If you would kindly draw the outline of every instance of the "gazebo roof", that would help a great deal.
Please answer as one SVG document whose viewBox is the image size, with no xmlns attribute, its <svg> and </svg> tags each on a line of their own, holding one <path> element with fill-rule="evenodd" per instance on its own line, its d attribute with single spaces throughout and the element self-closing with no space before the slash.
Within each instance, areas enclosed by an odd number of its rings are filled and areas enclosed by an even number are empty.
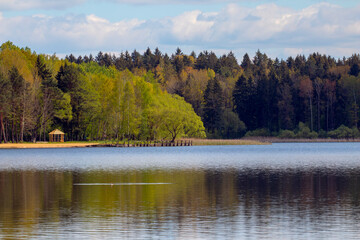
<svg viewBox="0 0 360 240">
<path fill-rule="evenodd" d="M 63 135 L 65 134 L 61 131 L 57 129 L 55 129 L 55 130 L 49 133 L 49 134 L 54 135 Z"/>
</svg>

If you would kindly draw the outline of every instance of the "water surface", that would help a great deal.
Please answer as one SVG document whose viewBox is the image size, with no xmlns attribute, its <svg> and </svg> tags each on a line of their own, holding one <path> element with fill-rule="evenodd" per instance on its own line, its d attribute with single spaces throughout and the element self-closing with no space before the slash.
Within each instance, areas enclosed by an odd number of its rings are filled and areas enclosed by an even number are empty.
<svg viewBox="0 0 360 240">
<path fill-rule="evenodd" d="M 152 148 L 82 148 L 60 149 L 0 149 L 0 238 L 11 239 L 99 239 L 149 239 L 289 239 L 357 239 L 360 233 L 360 143 L 291 143 L 260 146 L 219 146 Z"/>
</svg>

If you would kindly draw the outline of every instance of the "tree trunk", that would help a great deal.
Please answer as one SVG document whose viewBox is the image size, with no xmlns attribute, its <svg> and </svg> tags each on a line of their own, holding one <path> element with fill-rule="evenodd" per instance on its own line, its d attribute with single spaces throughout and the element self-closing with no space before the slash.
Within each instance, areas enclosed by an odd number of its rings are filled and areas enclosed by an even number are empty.
<svg viewBox="0 0 360 240">
<path fill-rule="evenodd" d="M 310 118 L 311 123 L 310 121 L 311 125 L 311 131 L 313 131 L 313 119 L 312 104 L 312 99 L 313 98 L 309 97 L 310 109 L 310 116 L 311 120 Z"/>
<path fill-rule="evenodd" d="M 355 89 L 353 89 L 354 103 L 354 118 L 355 126 L 357 129 L 358 125 L 358 110 L 356 98 Z"/>
<path fill-rule="evenodd" d="M 127 120 L 127 136 L 129 139 L 130 131 L 130 126 L 129 128 L 130 122 L 130 100 L 127 101 L 128 107 L 127 111 L 128 109 Z"/>
<path fill-rule="evenodd" d="M 326 113 L 326 131 L 329 131 L 329 100 L 327 100 Z"/>
<path fill-rule="evenodd" d="M 43 141 L 46 141 L 46 124 L 47 120 L 46 117 L 47 119 L 46 113 L 44 110 L 44 114 L 43 127 Z"/>
<path fill-rule="evenodd" d="M 335 125 L 334 114 L 334 107 L 333 109 L 334 102 L 333 98 L 331 98 L 330 105 L 330 129 L 333 129 Z"/>
<path fill-rule="evenodd" d="M 26 94 L 25 96 L 26 92 L 24 87 L 23 96 L 23 109 L 21 122 L 20 137 L 20 141 L 23 142 L 24 140 L 24 136 L 25 120 L 25 114 L 26 102 L 25 104 L 26 98 Z"/>
<path fill-rule="evenodd" d="M 41 137 L 45 135 L 44 125 L 45 123 L 44 124 L 45 118 L 45 114 L 46 102 L 44 98 L 44 101 L 42 111 L 42 116 L 41 125 L 40 140 L 41 142 Z M 45 141 L 45 138 L 43 138 L 43 141 Z"/>
<path fill-rule="evenodd" d="M 15 132 L 14 119 L 12 121 L 11 133 L 12 139 L 12 143 L 15 143 Z"/>
<path fill-rule="evenodd" d="M 320 119 L 320 95 L 318 95 L 317 108 L 317 118 L 318 125 L 317 127 L 319 132 L 321 128 Z"/>
<path fill-rule="evenodd" d="M 2 135 L 4 140 L 4 143 L 7 143 L 7 139 L 6 137 L 4 124 L 3 119 L 3 112 L 0 112 L 0 126 L 1 130 L 0 135 Z"/>
<path fill-rule="evenodd" d="M 21 120 L 20 133 L 20 142 L 23 142 L 24 140 L 24 127 L 25 123 L 24 122 L 25 120 L 24 113 Z"/>
</svg>

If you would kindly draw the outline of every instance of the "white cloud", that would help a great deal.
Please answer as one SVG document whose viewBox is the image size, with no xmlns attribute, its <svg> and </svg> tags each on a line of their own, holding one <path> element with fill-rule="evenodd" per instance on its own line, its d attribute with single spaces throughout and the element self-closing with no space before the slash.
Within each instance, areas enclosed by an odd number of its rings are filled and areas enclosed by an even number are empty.
<svg viewBox="0 0 360 240">
<path fill-rule="evenodd" d="M 172 4 L 201 4 L 222 3 L 270 3 L 275 1 L 273 0 L 102 0 L 104 1 L 120 3 L 133 4 L 140 4 L 144 5 L 157 4 L 167 4 L 165 5 Z M 325 2 L 330 2 L 339 4 L 348 2 L 349 3 L 356 3 L 357 0 L 321 0 Z M 301 0 L 310 3 L 316 3 L 321 2 L 318 0 Z M 282 1 L 283 0 L 277 0 L 277 2 L 286 2 L 286 0 Z"/>
<path fill-rule="evenodd" d="M 5 10 L 19 10 L 38 9 L 66 9 L 66 8 L 86 2 L 88 0 L 0 0 L 0 10 L 4 11 Z"/>
<path fill-rule="evenodd" d="M 134 4 L 142 5 L 159 4 L 169 5 L 170 4 L 203 4 L 220 3 L 239 2 L 250 2 L 259 1 L 257 0 L 104 0 L 102 1 L 107 1 L 119 3 Z"/>
<path fill-rule="evenodd" d="M 232 50 L 240 56 L 246 51 L 250 53 L 260 49 L 272 56 L 287 57 L 288 55 L 307 54 L 314 50 L 339 57 L 360 51 L 360 7 L 349 9 L 325 3 L 321 3 L 297 11 L 292 9 L 270 4 L 261 5 L 255 8 L 245 8 L 235 4 L 230 4 L 219 12 L 209 13 L 198 11 L 185 12 L 179 16 L 153 20 L 142 20 L 134 19 L 115 22 L 93 15 L 69 15 L 61 17 L 49 17 L 41 15 L 8 18 L 0 15 L 0 42 L 11 41 L 20 46 L 28 46 L 38 51 L 48 53 L 57 52 L 63 53 L 107 51 L 117 52 L 127 50 L 153 48 L 158 47 L 163 51 L 170 49 L 175 50 L 178 46 L 183 49 L 192 49 L 198 52 L 205 49 L 219 52 L 225 49 Z"/>
<path fill-rule="evenodd" d="M 360 19 L 357 19 L 357 21 L 355 21 L 347 26 L 345 27 L 345 31 L 350 34 L 353 33 L 359 35 L 360 35 Z"/>
<path fill-rule="evenodd" d="M 14 11 L 47 9 L 57 10 L 66 9 L 75 6 L 88 3 L 97 3 L 95 4 L 108 3 L 122 4 L 133 5 L 141 5 L 145 6 L 156 5 L 197 5 L 220 4 L 228 4 L 232 3 L 249 4 L 259 4 L 276 2 L 283 5 L 291 6 L 296 7 L 303 4 L 295 3 L 290 3 L 285 0 L 218 0 L 0 0 L 0 11 L 5 11 L 9 10 Z M 321 0 L 323 2 L 327 2 L 339 4 L 349 4 L 354 5 L 358 4 L 357 0 Z M 320 2 L 320 0 L 303 0 L 301 1 L 306 4 L 311 4 Z"/>
<path fill-rule="evenodd" d="M 209 38 L 208 33 L 211 32 L 211 28 L 214 24 L 212 17 L 216 15 L 212 14 L 203 14 L 199 11 L 194 11 L 190 12 L 187 12 L 183 14 L 172 19 L 172 27 L 171 31 L 175 38 L 181 41 L 191 41 L 195 39 L 201 41 L 205 41 Z"/>
</svg>

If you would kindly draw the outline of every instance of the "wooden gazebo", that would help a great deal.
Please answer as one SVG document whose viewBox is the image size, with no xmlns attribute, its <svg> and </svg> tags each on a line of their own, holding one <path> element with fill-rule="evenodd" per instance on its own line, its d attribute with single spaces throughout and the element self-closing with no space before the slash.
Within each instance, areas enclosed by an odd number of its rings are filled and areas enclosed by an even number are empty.
<svg viewBox="0 0 360 240">
<path fill-rule="evenodd" d="M 61 131 L 57 129 L 55 129 L 55 130 L 49 133 L 49 142 L 64 142 L 64 136 L 65 134 Z"/>
</svg>

